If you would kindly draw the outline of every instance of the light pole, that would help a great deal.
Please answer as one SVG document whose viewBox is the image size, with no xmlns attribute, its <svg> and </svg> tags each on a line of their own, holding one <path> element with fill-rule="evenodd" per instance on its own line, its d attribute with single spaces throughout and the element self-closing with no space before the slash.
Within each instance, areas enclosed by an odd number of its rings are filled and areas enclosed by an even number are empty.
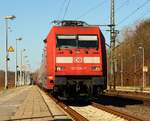
<svg viewBox="0 0 150 121">
<path fill-rule="evenodd" d="M 134 64 L 134 87 L 136 87 L 136 62 L 137 64 L 136 59 L 136 54 L 133 54 Z"/>
<path fill-rule="evenodd" d="M 19 61 L 17 61 L 18 57 L 17 45 L 17 41 L 21 41 L 22 40 L 21 36 L 20 38 L 17 38 L 16 41 L 16 59 L 15 72 L 15 88 L 18 84 L 17 72 L 18 64 L 17 62 Z"/>
<path fill-rule="evenodd" d="M 25 86 L 26 82 L 26 72 L 27 70 L 26 67 L 27 69 L 26 64 L 25 59 L 29 56 L 24 56 L 23 61 L 23 81 Z"/>
<path fill-rule="evenodd" d="M 21 51 L 21 55 L 20 58 L 21 56 L 20 65 L 20 85 L 22 85 L 22 72 L 23 60 L 23 52 L 27 51 L 25 50 L 27 49 L 22 49 Z"/>
<path fill-rule="evenodd" d="M 119 54 L 120 58 L 120 75 L 121 83 L 121 87 L 123 87 L 123 58 L 122 54 Z"/>
<path fill-rule="evenodd" d="M 30 64 L 28 62 L 27 67 L 27 71 L 28 69 L 27 74 L 27 83 L 28 85 L 31 84 L 30 76 L 30 72 L 31 68 L 30 70 Z"/>
<path fill-rule="evenodd" d="M 5 21 L 6 31 L 6 53 L 5 66 L 5 89 L 9 88 L 8 87 L 8 20 L 12 20 L 16 18 L 13 14 L 12 16 L 6 16 L 4 17 Z"/>
<path fill-rule="evenodd" d="M 143 63 L 142 61 L 143 65 L 142 67 L 143 75 L 143 79 L 142 86 L 142 90 L 144 90 L 145 84 L 145 79 L 144 66 L 145 65 L 144 62 L 145 61 L 144 58 L 144 47 L 141 46 L 138 48 L 142 50 L 142 59 Z"/>
<path fill-rule="evenodd" d="M 24 84 L 28 85 L 28 78 L 29 66 L 28 67 L 29 63 L 29 60 L 26 60 L 26 66 L 25 77 L 25 81 L 26 83 Z"/>
</svg>

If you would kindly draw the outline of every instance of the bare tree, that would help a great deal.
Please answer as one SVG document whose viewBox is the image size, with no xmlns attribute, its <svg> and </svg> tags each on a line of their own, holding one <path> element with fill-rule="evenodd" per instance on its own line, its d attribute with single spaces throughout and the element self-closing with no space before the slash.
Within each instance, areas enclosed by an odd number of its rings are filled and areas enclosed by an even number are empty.
<svg viewBox="0 0 150 121">
<path fill-rule="evenodd" d="M 150 19 L 142 21 L 135 26 L 136 27 L 131 28 L 127 27 L 129 28 L 124 29 L 124 31 L 119 39 L 124 39 L 122 40 L 118 40 L 122 42 L 116 49 L 117 68 L 118 72 L 116 73 L 117 79 L 117 85 L 121 85 L 121 73 L 122 71 L 123 79 L 123 85 L 126 86 L 137 86 L 141 85 L 142 77 L 143 66 L 142 63 L 142 52 L 139 48 L 141 45 L 144 49 L 144 54 L 145 62 L 145 66 L 147 66 L 149 70 L 146 73 L 146 86 L 150 86 L 150 51 L 149 53 L 150 47 Z M 121 65 L 122 63 L 123 67 L 121 69 Z"/>
</svg>

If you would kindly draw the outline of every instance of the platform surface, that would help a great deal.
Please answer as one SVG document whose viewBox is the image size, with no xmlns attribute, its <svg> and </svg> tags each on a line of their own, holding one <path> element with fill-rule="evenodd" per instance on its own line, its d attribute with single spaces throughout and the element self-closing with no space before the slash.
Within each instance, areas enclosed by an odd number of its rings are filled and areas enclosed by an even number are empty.
<svg viewBox="0 0 150 121">
<path fill-rule="evenodd" d="M 145 87 L 142 91 L 142 88 L 141 87 L 127 86 L 116 86 L 116 90 L 119 91 L 124 91 L 133 92 L 137 92 L 150 93 L 150 87 Z M 107 90 L 110 90 L 110 86 L 109 87 L 108 85 Z M 113 91 L 113 86 L 111 88 Z"/>
<path fill-rule="evenodd" d="M 131 87 L 123 86 L 125 87 L 117 86 L 116 85 L 116 90 L 120 91 L 124 91 L 135 92 L 139 92 L 150 93 L 150 87 L 146 87 L 142 90 L 141 91 L 141 87 Z"/>
<path fill-rule="evenodd" d="M 47 95 L 41 90 L 36 86 L 24 86 L 26 87 L 21 87 L 14 89 L 7 90 L 0 92 L 0 121 L 54 121 L 52 120 L 59 121 L 69 121 L 71 120 L 69 116 L 61 109 L 50 99 L 48 95 Z"/>
</svg>

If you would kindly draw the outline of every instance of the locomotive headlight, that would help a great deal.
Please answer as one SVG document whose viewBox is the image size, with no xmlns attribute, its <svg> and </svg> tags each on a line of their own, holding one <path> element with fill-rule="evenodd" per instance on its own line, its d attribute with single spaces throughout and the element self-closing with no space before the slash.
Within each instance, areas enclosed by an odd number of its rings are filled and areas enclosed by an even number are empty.
<svg viewBox="0 0 150 121">
<path fill-rule="evenodd" d="M 98 66 L 94 66 L 90 69 L 92 69 L 92 71 L 101 71 L 101 67 Z"/>
<path fill-rule="evenodd" d="M 53 76 L 48 76 L 49 81 L 50 80 L 53 80 Z"/>
<path fill-rule="evenodd" d="M 64 67 L 58 67 L 60 66 L 56 67 L 56 70 L 59 71 L 63 71 L 64 69 Z"/>
</svg>

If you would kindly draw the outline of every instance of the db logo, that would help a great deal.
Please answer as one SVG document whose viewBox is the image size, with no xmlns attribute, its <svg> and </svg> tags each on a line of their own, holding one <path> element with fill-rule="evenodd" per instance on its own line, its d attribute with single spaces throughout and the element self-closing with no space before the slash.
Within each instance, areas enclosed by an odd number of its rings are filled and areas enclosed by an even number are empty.
<svg viewBox="0 0 150 121">
<path fill-rule="evenodd" d="M 74 63 L 82 63 L 82 57 L 74 57 Z"/>
</svg>

